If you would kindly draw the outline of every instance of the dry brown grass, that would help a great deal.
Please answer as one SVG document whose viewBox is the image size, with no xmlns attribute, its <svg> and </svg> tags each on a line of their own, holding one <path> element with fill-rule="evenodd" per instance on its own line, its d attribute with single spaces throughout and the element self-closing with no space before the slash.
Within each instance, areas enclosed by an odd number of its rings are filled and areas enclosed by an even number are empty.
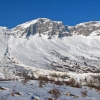
<svg viewBox="0 0 100 100">
<path fill-rule="evenodd" d="M 51 90 L 50 89 L 49 93 L 52 94 L 52 95 L 54 99 L 55 100 L 57 100 L 61 95 L 61 93 L 59 89 L 55 89 L 55 88 Z"/>
<path fill-rule="evenodd" d="M 88 92 L 87 90 L 83 90 L 79 93 L 81 93 L 81 97 L 86 97 Z"/>
<path fill-rule="evenodd" d="M 91 88 L 95 88 L 96 90 L 100 90 L 100 72 L 99 74 L 93 75 L 91 75 L 91 78 L 86 78 L 85 80 L 86 86 L 90 87 Z"/>
</svg>

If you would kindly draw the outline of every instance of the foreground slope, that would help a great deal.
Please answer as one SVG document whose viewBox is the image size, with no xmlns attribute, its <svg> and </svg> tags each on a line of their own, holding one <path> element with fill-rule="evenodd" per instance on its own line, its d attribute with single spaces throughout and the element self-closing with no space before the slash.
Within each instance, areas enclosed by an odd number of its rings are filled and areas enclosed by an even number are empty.
<svg viewBox="0 0 100 100">
<path fill-rule="evenodd" d="M 61 70 L 67 71 L 66 67 L 70 63 L 71 66 L 74 66 L 77 62 L 77 65 L 82 66 L 90 66 L 88 67 L 94 66 L 98 68 L 100 68 L 99 55 L 100 51 L 100 47 L 99 42 L 100 44 L 100 38 L 99 36 L 95 37 L 90 37 L 80 36 L 74 35 L 76 36 L 67 37 L 61 38 L 63 39 L 57 38 L 47 39 L 47 36 L 43 35 L 41 36 L 43 37 L 38 37 L 38 35 L 33 35 L 35 36 L 31 36 L 28 40 L 23 38 L 18 38 L 10 37 L 9 42 L 9 46 L 10 50 L 9 51 L 12 57 L 16 59 L 18 61 L 25 65 L 38 68 L 49 69 L 53 68 L 55 69 L 58 67 L 53 67 L 53 63 L 55 65 L 62 66 L 62 67 Z M 65 66 L 62 65 L 67 65 Z"/>
<path fill-rule="evenodd" d="M 50 94 L 49 91 L 53 89 L 58 89 L 61 93 L 61 95 L 59 95 L 57 100 L 100 100 L 100 96 L 99 92 L 98 92 L 94 89 L 92 89 L 92 90 L 86 87 L 78 88 L 71 87 L 67 86 L 59 86 L 52 84 L 48 83 L 41 88 L 40 86 L 39 88 L 39 81 L 31 81 L 29 82 L 25 85 L 21 84 L 23 83 L 18 82 L 14 82 L 12 81 L 8 82 L 4 81 L 6 82 L 2 82 L 0 85 L 6 89 L 7 90 L 0 90 L 0 98 L 3 98 L 0 100 L 4 99 L 3 100 L 7 99 L 5 100 L 33 100 L 31 99 L 32 95 L 34 97 L 38 97 L 39 99 L 40 100 L 48 100 L 48 98 L 52 98 L 54 97 L 53 94 Z M 82 97 L 81 94 L 82 91 L 86 91 L 87 89 L 87 93 L 86 97 Z M 74 98 L 74 96 L 69 96 L 65 94 L 67 93 L 69 92 L 74 95 L 78 96 L 78 98 Z M 18 93 L 19 91 L 20 95 L 16 94 L 17 93 Z"/>
</svg>

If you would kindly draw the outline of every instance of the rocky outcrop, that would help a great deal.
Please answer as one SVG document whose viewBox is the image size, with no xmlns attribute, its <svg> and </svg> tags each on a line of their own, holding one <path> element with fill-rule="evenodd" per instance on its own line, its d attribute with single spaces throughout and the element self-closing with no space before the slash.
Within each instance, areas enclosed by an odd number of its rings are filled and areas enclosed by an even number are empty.
<svg viewBox="0 0 100 100">
<path fill-rule="evenodd" d="M 55 35 L 59 37 L 62 37 L 70 35 L 69 34 L 69 33 L 66 29 L 66 28 L 63 24 L 62 22 L 53 21 L 49 19 L 45 18 L 40 18 L 36 20 L 35 23 L 32 23 L 32 21 L 28 23 L 28 22 L 25 24 L 20 25 L 14 28 L 13 31 L 16 31 L 17 29 L 17 34 L 23 33 L 22 34 L 22 35 L 26 35 L 26 37 L 29 37 L 30 35 L 39 34 L 41 37 L 41 33 L 42 34 L 49 36 L 47 37 L 50 38 Z M 25 27 L 26 24 L 29 24 L 29 26 Z M 33 24 L 30 24 L 31 23 Z"/>
<path fill-rule="evenodd" d="M 88 36 L 92 34 L 92 32 L 94 32 L 98 33 L 98 32 L 100 29 L 100 22 L 95 21 L 93 22 L 87 22 L 78 24 L 75 26 L 70 27 L 70 25 L 68 28 L 69 32 L 73 35 L 81 35 Z"/>
<path fill-rule="evenodd" d="M 23 36 L 29 37 L 31 35 L 39 34 L 40 37 L 43 33 L 43 35 L 47 35 L 48 37 L 48 39 L 52 39 L 53 36 L 56 36 L 60 38 L 65 36 L 80 35 L 89 36 L 93 35 L 91 36 L 97 35 L 95 36 L 100 35 L 100 22 L 98 21 L 94 21 L 77 24 L 76 26 L 67 26 L 65 25 L 61 22 L 57 21 L 53 21 L 49 19 L 45 18 L 38 18 L 38 19 L 27 22 L 19 25 L 12 29 L 10 30 L 14 33 L 18 34 L 17 36 L 21 37 L 21 36 L 25 35 Z"/>
</svg>

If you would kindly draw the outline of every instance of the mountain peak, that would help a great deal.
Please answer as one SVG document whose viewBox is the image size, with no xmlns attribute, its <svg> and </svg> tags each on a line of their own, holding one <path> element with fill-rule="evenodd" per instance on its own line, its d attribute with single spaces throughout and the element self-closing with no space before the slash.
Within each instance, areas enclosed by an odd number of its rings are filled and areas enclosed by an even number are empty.
<svg viewBox="0 0 100 100">
<path fill-rule="evenodd" d="M 96 34 L 94 35 L 99 34 L 100 34 L 100 33 L 97 32 L 100 32 L 100 21 L 89 21 L 91 22 L 86 22 L 77 24 L 74 26 L 70 26 L 72 27 L 68 26 L 69 32 L 73 35 L 78 35 L 91 36 L 91 34 L 95 31 Z M 93 35 L 92 34 L 92 36 L 93 36 Z"/>
<path fill-rule="evenodd" d="M 22 28 L 26 28 L 36 23 L 46 23 L 51 22 L 64 24 L 60 21 L 53 21 L 47 18 L 39 18 L 29 21 L 26 22 L 22 24 L 18 25 L 19 26 L 24 27 Z"/>
<path fill-rule="evenodd" d="M 24 36 L 29 37 L 30 35 L 34 35 L 37 34 L 42 35 L 40 34 L 46 35 L 50 38 L 55 35 L 59 37 L 67 36 L 76 35 L 92 36 L 96 35 L 94 36 L 100 35 L 100 21 L 93 21 L 76 24 L 75 26 L 67 26 L 62 23 L 64 22 L 58 21 L 52 21 L 51 19 L 45 18 L 37 18 L 37 19 L 29 21 L 19 25 L 12 29 L 11 30 L 13 33 L 18 34 L 20 34 L 17 36 L 21 36 L 20 37 L 24 35 Z"/>
<path fill-rule="evenodd" d="M 13 32 L 19 34 L 21 36 L 25 35 L 27 37 L 31 35 L 37 34 L 38 32 L 39 35 L 44 34 L 45 36 L 45 34 L 49 36 L 49 38 L 53 36 L 54 35 L 58 35 L 56 36 L 61 37 L 69 34 L 68 33 L 66 30 L 66 27 L 64 26 L 62 22 L 58 21 L 53 21 L 47 18 L 39 18 L 31 21 L 29 21 L 27 22 L 19 25 L 12 29 Z"/>
</svg>

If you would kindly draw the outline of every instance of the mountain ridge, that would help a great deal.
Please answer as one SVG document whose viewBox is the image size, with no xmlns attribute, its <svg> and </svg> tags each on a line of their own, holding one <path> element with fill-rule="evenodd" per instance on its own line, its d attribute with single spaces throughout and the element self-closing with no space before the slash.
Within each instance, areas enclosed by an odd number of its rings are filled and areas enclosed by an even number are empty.
<svg viewBox="0 0 100 100">
<path fill-rule="evenodd" d="M 47 34 L 49 39 L 51 39 L 53 35 L 54 36 L 57 35 L 55 36 L 62 38 L 60 37 L 69 36 L 77 35 L 92 36 L 96 36 L 100 35 L 100 21 L 93 21 L 85 22 L 77 24 L 74 26 L 72 26 L 64 25 L 63 22 L 59 21 L 53 21 L 47 18 L 39 18 L 37 19 L 26 22 L 22 24 L 20 24 L 13 28 L 11 29 L 6 28 L 8 27 L 1 27 L 0 30 L 5 33 L 7 33 L 7 29 L 9 32 L 10 33 L 19 34 L 19 38 L 20 37 L 24 35 L 27 37 L 31 36 L 29 35 L 39 34 L 40 37 L 41 35 L 42 34 Z"/>
<path fill-rule="evenodd" d="M 27 36 L 30 34 L 34 34 L 39 33 L 39 34 L 43 33 L 42 34 L 44 33 L 45 34 L 46 32 L 49 37 L 52 37 L 52 35 L 58 35 L 58 37 L 70 36 L 75 35 L 83 35 L 88 36 L 92 34 L 93 37 L 94 35 L 98 34 L 98 31 L 96 31 L 100 29 L 100 22 L 98 21 L 93 21 L 81 23 L 74 26 L 72 26 L 64 25 L 63 22 L 59 21 L 61 22 L 57 21 L 53 21 L 49 19 L 45 18 L 40 18 L 35 20 L 30 21 L 29 26 L 27 27 L 28 29 L 25 31 L 27 32 L 31 31 Z M 25 27 L 26 29 L 25 25 L 26 27 L 28 22 L 25 23 L 20 25 L 23 26 L 24 26 L 24 29 Z M 95 33 L 93 36 L 93 32 L 95 31 Z M 45 32 L 44 30 L 47 28 L 47 29 Z M 42 26 L 44 25 L 44 27 L 40 27 Z M 38 24 L 38 25 L 36 24 L 37 22 Z M 33 21 L 33 25 L 32 23 Z M 50 28 L 51 26 L 51 30 Z"/>
</svg>

